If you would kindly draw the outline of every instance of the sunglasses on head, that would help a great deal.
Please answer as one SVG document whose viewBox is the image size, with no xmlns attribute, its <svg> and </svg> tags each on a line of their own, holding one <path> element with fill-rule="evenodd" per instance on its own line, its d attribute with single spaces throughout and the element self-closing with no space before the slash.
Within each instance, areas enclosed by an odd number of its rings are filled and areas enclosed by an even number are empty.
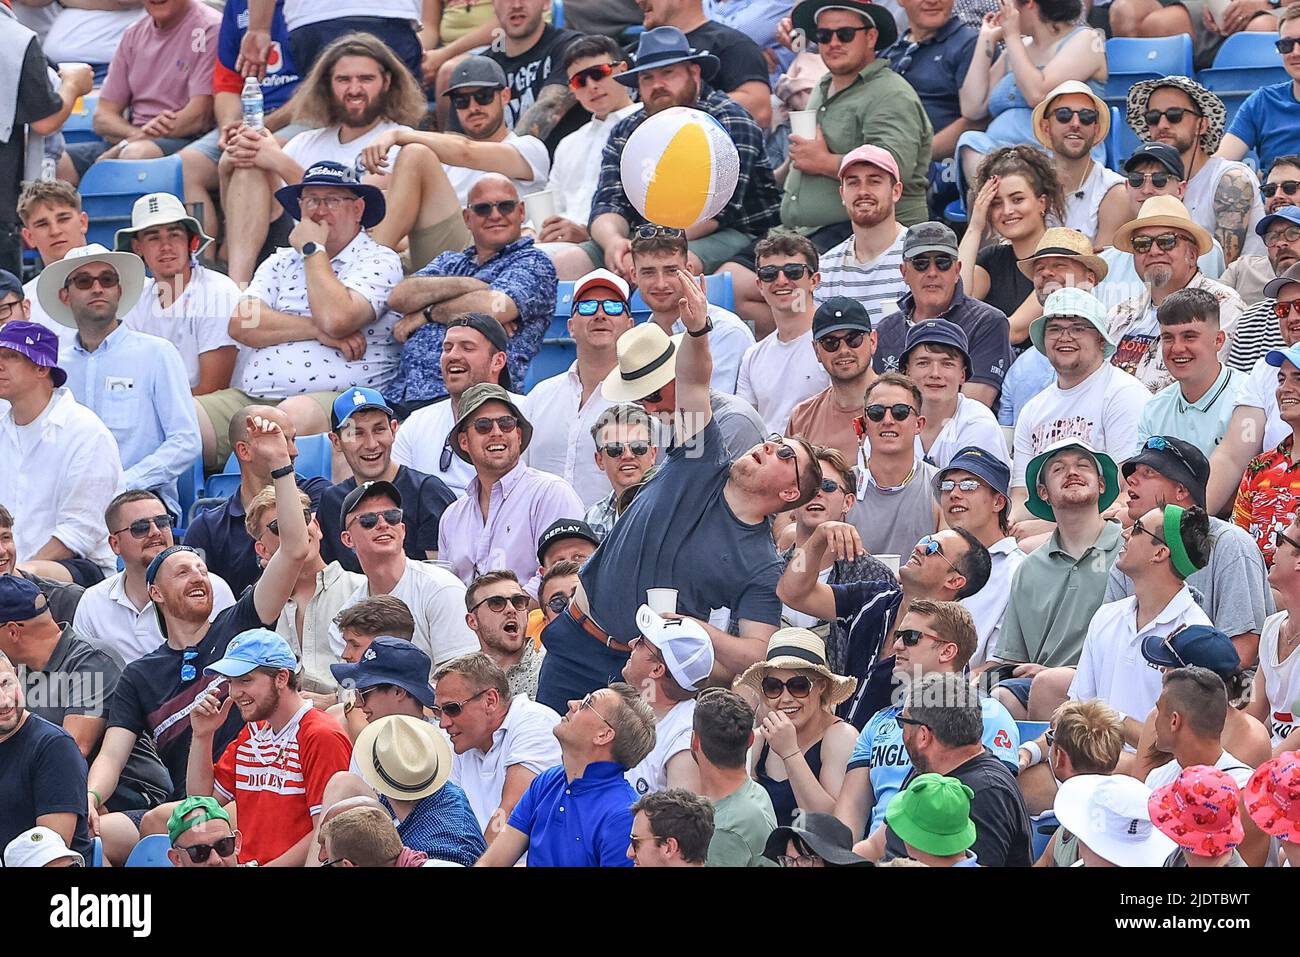
<svg viewBox="0 0 1300 957">
<path fill-rule="evenodd" d="M 634 456 L 642 456 L 648 453 L 650 446 L 648 442 L 637 442 L 621 443 L 616 442 L 603 445 L 601 449 L 607 457 L 618 458 L 622 456 L 625 449 L 629 449 Z"/>
<path fill-rule="evenodd" d="M 1162 117 L 1166 118 L 1171 125 L 1177 125 L 1183 121 L 1185 114 L 1200 118 L 1203 114 L 1195 110 L 1178 107 L 1163 110 L 1149 109 L 1142 115 L 1149 128 L 1157 125 Z"/>
<path fill-rule="evenodd" d="M 193 864 L 202 864 L 209 860 L 211 854 L 214 850 L 220 858 L 228 857 L 235 852 L 236 838 L 233 835 L 219 839 L 211 844 L 198 844 L 175 848 L 186 853 Z"/>
<path fill-rule="evenodd" d="M 491 433 L 494 425 L 498 427 L 502 433 L 508 434 L 515 431 L 519 421 L 514 415 L 503 415 L 495 417 L 480 417 L 473 420 L 472 425 L 476 432 L 481 435 L 487 435 Z"/>
<path fill-rule="evenodd" d="M 375 529 L 381 517 L 389 526 L 395 526 L 403 522 L 403 511 L 399 508 L 390 508 L 375 512 L 366 512 L 356 516 L 348 522 L 350 526 L 354 520 L 362 529 L 369 530 Z"/>
<path fill-rule="evenodd" d="M 272 534 L 279 537 L 279 526 L 278 519 L 267 522 L 266 529 Z M 303 511 L 304 521 L 309 524 L 312 516 L 312 512 L 310 508 L 305 508 Z"/>
<path fill-rule="evenodd" d="M 1126 174 L 1128 185 L 1135 189 L 1141 189 L 1148 178 L 1155 189 L 1164 189 L 1174 177 L 1171 173 L 1161 171 L 1148 173 L 1134 172 Z"/>
<path fill-rule="evenodd" d="M 932 264 L 941 272 L 946 272 L 952 269 L 956 261 L 953 256 L 944 254 L 936 254 L 932 255 L 919 255 L 908 260 L 909 265 L 917 272 L 927 272 Z"/>
<path fill-rule="evenodd" d="M 516 200 L 504 200 L 496 202 L 481 202 L 470 204 L 468 208 L 477 217 L 485 219 L 492 215 L 494 210 L 499 210 L 503 216 L 511 216 L 521 204 Z"/>
<path fill-rule="evenodd" d="M 917 411 L 907 403 L 897 403 L 892 405 L 874 404 L 867 406 L 864 410 L 865 417 L 873 422 L 879 423 L 883 421 L 887 410 L 896 422 L 904 421 Z"/>
<path fill-rule="evenodd" d="M 1197 471 L 1178 448 L 1163 436 L 1157 435 L 1148 438 L 1144 444 L 1145 449 L 1172 454 L 1194 475 Z"/>
<path fill-rule="evenodd" d="M 576 303 L 575 312 L 579 315 L 586 317 L 594 316 L 598 309 L 602 308 L 607 316 L 621 316 L 627 311 L 627 304 L 621 300 L 609 299 L 598 300 L 593 298 Z"/>
<path fill-rule="evenodd" d="M 1295 48 L 1296 44 L 1300 41 L 1295 38 L 1281 38 L 1275 41 L 1275 47 L 1280 54 L 1285 55 L 1289 55 Z"/>
<path fill-rule="evenodd" d="M 780 697 L 783 691 L 788 690 L 793 697 L 801 699 L 808 697 L 811 692 L 813 685 L 812 679 L 804 675 L 796 675 L 786 681 L 770 676 L 764 677 L 761 684 L 762 692 L 767 699 L 776 699 Z"/>
<path fill-rule="evenodd" d="M 839 350 L 841 343 L 845 344 L 849 348 L 859 348 L 868 333 L 861 330 L 848 331 L 842 335 L 829 334 L 821 337 L 816 340 L 819 346 L 825 351 L 833 354 Z"/>
<path fill-rule="evenodd" d="M 945 479 L 940 482 L 940 490 L 943 492 L 950 492 L 957 489 L 967 493 L 976 491 L 980 485 L 979 481 L 975 479 L 969 479 L 957 480 Z"/>
<path fill-rule="evenodd" d="M 504 611 L 509 603 L 517 611 L 522 612 L 527 610 L 530 600 L 528 596 L 522 593 L 508 596 L 502 596 L 498 595 L 485 598 L 476 603 L 470 609 L 471 613 L 485 604 L 494 612 L 500 613 Z"/>
<path fill-rule="evenodd" d="M 103 289 L 117 288 L 119 281 L 119 275 L 111 270 L 94 275 L 82 272 L 65 280 L 65 289 L 70 285 L 82 291 L 91 289 L 97 281 Z"/>
<path fill-rule="evenodd" d="M 1130 241 L 1135 252 L 1141 254 L 1148 253 L 1154 245 L 1163 251 L 1172 251 L 1183 237 L 1178 233 L 1169 232 L 1153 236 L 1131 236 Z"/>
<path fill-rule="evenodd" d="M 632 235 L 636 239 L 645 240 L 661 238 L 679 239 L 685 236 L 684 230 L 679 228 L 660 226 L 654 224 L 646 223 L 636 227 Z"/>
<path fill-rule="evenodd" d="M 813 31 L 813 37 L 818 44 L 828 44 L 833 37 L 843 44 L 851 43 L 857 33 L 875 29 L 875 26 L 868 26 L 850 27 L 846 26 L 835 28 L 818 28 Z"/>
<path fill-rule="evenodd" d="M 433 705 L 429 709 L 435 719 L 440 718 L 444 714 L 449 717 L 454 718 L 458 717 L 464 709 L 465 705 L 481 696 L 491 689 L 485 688 L 461 702 L 449 702 L 443 705 Z"/>
<path fill-rule="evenodd" d="M 608 63 L 602 63 L 584 69 L 574 74 L 569 80 L 569 85 L 572 90 L 577 91 L 584 88 L 589 82 L 594 83 L 608 78 L 613 74 L 614 64 Z"/>
<path fill-rule="evenodd" d="M 569 606 L 572 596 L 564 592 L 558 592 L 546 601 L 546 608 L 556 615 L 562 614 Z"/>
<path fill-rule="evenodd" d="M 1294 196 L 1300 189 L 1300 181 L 1291 180 L 1287 180 L 1276 183 L 1266 183 L 1261 188 L 1261 192 L 1265 198 L 1271 198 L 1275 196 L 1280 188 L 1286 196 Z"/>
<path fill-rule="evenodd" d="M 150 518 L 144 518 L 134 521 L 124 528 L 116 530 L 111 534 L 120 535 L 124 532 L 129 532 L 134 539 L 143 540 L 149 535 L 152 528 L 163 531 L 174 527 L 174 519 L 168 514 L 161 514 Z"/>
<path fill-rule="evenodd" d="M 1074 116 L 1078 116 L 1080 123 L 1085 126 L 1092 126 L 1097 122 L 1099 114 L 1097 110 L 1088 108 L 1080 109 L 1073 109 L 1066 107 L 1058 107 L 1052 111 L 1052 115 L 1059 123 L 1068 124 Z"/>
<path fill-rule="evenodd" d="M 457 92 L 449 95 L 454 109 L 460 110 L 467 109 L 471 100 L 481 106 L 486 106 L 495 100 L 499 91 L 495 89 L 479 89 L 472 92 L 461 93 Z"/>
<path fill-rule="evenodd" d="M 791 281 L 797 281 L 807 275 L 811 275 L 813 271 L 809 265 L 801 263 L 787 263 L 779 266 L 775 265 L 766 265 L 759 267 L 756 271 L 756 275 L 759 281 L 766 283 L 774 282 L 780 273 Z"/>
</svg>

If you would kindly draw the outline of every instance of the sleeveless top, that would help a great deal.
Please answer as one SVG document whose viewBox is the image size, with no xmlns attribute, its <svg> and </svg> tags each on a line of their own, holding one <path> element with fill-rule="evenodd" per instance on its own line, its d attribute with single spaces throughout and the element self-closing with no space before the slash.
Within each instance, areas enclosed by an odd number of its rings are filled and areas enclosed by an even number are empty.
<svg viewBox="0 0 1300 957">
<path fill-rule="evenodd" d="M 756 779 L 758 784 L 764 788 L 770 798 L 779 828 L 793 825 L 793 817 L 797 807 L 797 801 L 791 784 L 788 779 L 779 781 L 770 777 L 765 770 L 766 761 L 770 752 L 770 744 L 765 741 L 758 757 L 756 768 Z M 805 760 L 815 777 L 819 777 L 821 768 L 820 749 L 823 741 L 819 740 L 804 753 Z"/>
<path fill-rule="evenodd" d="M 1005 73 L 989 92 L 989 117 L 995 117 L 1009 109 L 1019 109 L 1032 110 L 1016 83 L 1014 74 L 1008 63 Z M 1079 31 L 1093 28 L 1082 23 L 1064 35 L 1053 45 L 1052 56 L 1056 56 L 1062 46 Z M 1103 90 L 1102 84 L 1088 79 L 1087 83 L 1100 95 Z M 1036 67 L 1042 73 L 1043 66 Z"/>
<path fill-rule="evenodd" d="M 1078 190 L 1066 194 L 1065 215 L 1064 226 L 1076 230 L 1095 242 L 1100 204 L 1111 189 L 1124 182 L 1124 177 L 1100 164 L 1094 162 L 1092 169 Z"/>
<path fill-rule="evenodd" d="M 1262 627 L 1258 654 L 1260 667 L 1264 672 L 1265 688 L 1270 710 L 1266 723 L 1275 747 L 1283 741 L 1298 724 L 1296 713 L 1300 708 L 1300 648 L 1293 649 L 1284 662 L 1278 659 L 1281 627 L 1287 618 L 1287 612 L 1281 611 L 1268 618 Z"/>
</svg>

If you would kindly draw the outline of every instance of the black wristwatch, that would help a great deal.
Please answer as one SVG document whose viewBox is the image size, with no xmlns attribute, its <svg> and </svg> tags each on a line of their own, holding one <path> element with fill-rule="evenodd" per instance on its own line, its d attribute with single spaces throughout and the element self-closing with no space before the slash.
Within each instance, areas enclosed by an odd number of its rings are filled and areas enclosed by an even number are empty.
<svg viewBox="0 0 1300 957">
<path fill-rule="evenodd" d="M 698 338 L 708 334 L 712 331 L 713 327 L 711 316 L 706 316 L 706 324 L 698 331 L 687 330 L 687 335 Z"/>
<path fill-rule="evenodd" d="M 293 474 L 295 469 L 292 463 L 282 467 L 271 471 L 270 476 L 274 481 L 287 476 Z"/>
<path fill-rule="evenodd" d="M 305 243 L 302 249 L 302 256 L 304 260 L 319 252 L 325 252 L 325 248 L 322 244 L 312 241 Z"/>
</svg>

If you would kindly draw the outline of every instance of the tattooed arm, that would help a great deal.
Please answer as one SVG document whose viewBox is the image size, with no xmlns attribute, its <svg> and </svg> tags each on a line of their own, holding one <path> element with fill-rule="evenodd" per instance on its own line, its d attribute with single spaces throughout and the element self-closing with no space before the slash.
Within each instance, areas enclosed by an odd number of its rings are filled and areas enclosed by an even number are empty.
<svg viewBox="0 0 1300 957">
<path fill-rule="evenodd" d="M 1214 234 L 1223 248 L 1226 262 L 1231 263 L 1239 257 L 1246 241 L 1250 214 L 1255 188 L 1252 178 L 1246 171 L 1238 168 L 1229 170 L 1220 179 L 1216 188 L 1214 200 L 1215 228 Z"/>
<path fill-rule="evenodd" d="M 519 136 L 531 135 L 543 141 L 551 134 L 567 113 L 578 101 L 567 85 L 552 83 L 543 86 L 534 103 L 526 109 L 515 124 L 514 131 Z"/>
</svg>

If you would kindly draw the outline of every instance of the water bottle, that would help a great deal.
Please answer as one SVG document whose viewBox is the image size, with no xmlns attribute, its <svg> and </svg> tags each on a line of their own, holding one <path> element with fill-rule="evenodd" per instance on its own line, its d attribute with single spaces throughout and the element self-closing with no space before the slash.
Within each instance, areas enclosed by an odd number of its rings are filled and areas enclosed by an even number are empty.
<svg viewBox="0 0 1300 957">
<path fill-rule="evenodd" d="M 241 97 L 243 120 L 244 125 L 251 129 L 262 129 L 264 125 L 264 101 L 260 81 L 255 77 L 250 76 L 245 79 Z"/>
</svg>

